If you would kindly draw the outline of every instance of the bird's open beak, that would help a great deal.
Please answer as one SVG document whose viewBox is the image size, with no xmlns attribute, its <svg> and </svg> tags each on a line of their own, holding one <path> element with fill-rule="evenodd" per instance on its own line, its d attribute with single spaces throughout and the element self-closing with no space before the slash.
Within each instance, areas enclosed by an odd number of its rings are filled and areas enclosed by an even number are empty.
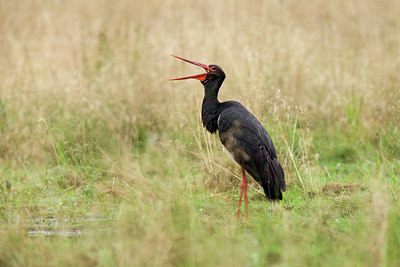
<svg viewBox="0 0 400 267">
<path fill-rule="evenodd" d="M 210 69 L 208 65 L 200 63 L 186 59 L 180 57 L 175 55 L 170 55 L 172 56 L 187 62 L 192 64 L 196 65 L 205 69 L 206 73 L 180 78 L 168 79 L 171 81 L 175 80 L 179 80 L 192 79 L 190 78 L 201 80 L 199 81 L 204 81 L 206 78 L 207 73 L 211 70 Z"/>
</svg>

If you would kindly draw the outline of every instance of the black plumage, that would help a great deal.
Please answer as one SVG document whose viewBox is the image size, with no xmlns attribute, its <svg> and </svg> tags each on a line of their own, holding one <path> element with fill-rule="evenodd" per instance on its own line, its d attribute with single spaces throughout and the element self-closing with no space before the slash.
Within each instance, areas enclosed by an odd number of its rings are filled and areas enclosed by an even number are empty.
<svg viewBox="0 0 400 267">
<path fill-rule="evenodd" d="M 282 199 L 282 191 L 286 190 L 284 177 L 284 172 L 277 158 L 276 150 L 270 136 L 260 122 L 242 105 L 236 101 L 218 102 L 218 95 L 219 89 L 225 77 L 223 70 L 216 65 L 210 65 L 211 69 L 215 68 L 215 71 L 208 72 L 206 78 L 203 82 L 205 93 L 202 106 L 202 118 L 203 124 L 209 132 L 214 133 L 218 130 L 219 136 L 221 141 L 225 147 L 232 155 L 235 161 L 241 166 L 263 187 L 266 197 L 270 199 Z"/>
<path fill-rule="evenodd" d="M 239 220 L 241 200 L 244 193 L 246 207 L 246 220 L 248 216 L 247 199 L 247 179 L 245 173 L 246 170 L 263 188 L 267 199 L 282 200 L 282 192 L 286 190 L 285 179 L 285 174 L 277 158 L 276 150 L 270 136 L 260 122 L 242 105 L 235 101 L 219 102 L 218 97 L 219 90 L 226 76 L 222 69 L 216 65 L 208 65 L 188 60 L 177 56 L 173 56 L 190 63 L 199 66 L 205 69 L 206 73 L 170 80 L 182 80 L 192 78 L 200 80 L 204 87 L 204 97 L 202 105 L 202 121 L 204 126 L 210 133 L 214 133 L 218 132 L 220 139 L 225 148 L 229 151 L 233 158 L 242 167 L 242 181 L 237 216 Z"/>
</svg>

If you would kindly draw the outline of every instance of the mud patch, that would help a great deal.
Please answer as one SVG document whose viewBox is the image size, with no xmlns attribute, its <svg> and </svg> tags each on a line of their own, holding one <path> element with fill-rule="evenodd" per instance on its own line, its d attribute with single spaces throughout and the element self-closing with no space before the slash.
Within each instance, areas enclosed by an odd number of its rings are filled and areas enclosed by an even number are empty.
<svg viewBox="0 0 400 267">
<path fill-rule="evenodd" d="M 348 192 L 352 192 L 359 191 L 367 190 L 367 186 L 360 184 L 356 183 L 352 184 L 343 184 L 334 183 L 330 184 L 325 184 L 322 188 L 322 192 L 326 194 L 338 195 L 341 194 Z"/>
</svg>

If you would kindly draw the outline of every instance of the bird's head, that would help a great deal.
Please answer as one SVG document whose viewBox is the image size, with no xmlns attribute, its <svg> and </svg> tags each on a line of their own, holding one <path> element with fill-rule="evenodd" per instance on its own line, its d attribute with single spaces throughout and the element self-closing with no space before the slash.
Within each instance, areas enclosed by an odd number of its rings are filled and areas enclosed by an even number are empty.
<svg viewBox="0 0 400 267">
<path fill-rule="evenodd" d="M 222 68 L 216 65 L 212 64 L 213 65 L 208 65 L 182 58 L 178 56 L 172 55 L 173 56 L 184 61 L 195 65 L 203 68 L 206 72 L 201 74 L 179 78 L 170 79 L 170 81 L 177 80 L 193 79 L 197 79 L 200 80 L 203 85 L 205 85 L 211 82 L 220 81 L 219 86 L 220 86 L 223 81 L 225 77 L 225 73 L 223 72 Z"/>
</svg>

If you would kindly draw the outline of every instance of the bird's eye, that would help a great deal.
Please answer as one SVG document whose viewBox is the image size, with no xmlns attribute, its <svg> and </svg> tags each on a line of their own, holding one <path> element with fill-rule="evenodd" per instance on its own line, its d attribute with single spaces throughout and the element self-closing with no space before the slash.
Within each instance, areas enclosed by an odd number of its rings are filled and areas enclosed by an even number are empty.
<svg viewBox="0 0 400 267">
<path fill-rule="evenodd" d="M 210 70 L 215 71 L 216 71 L 216 69 L 213 65 L 211 68 L 210 66 Z"/>
</svg>

